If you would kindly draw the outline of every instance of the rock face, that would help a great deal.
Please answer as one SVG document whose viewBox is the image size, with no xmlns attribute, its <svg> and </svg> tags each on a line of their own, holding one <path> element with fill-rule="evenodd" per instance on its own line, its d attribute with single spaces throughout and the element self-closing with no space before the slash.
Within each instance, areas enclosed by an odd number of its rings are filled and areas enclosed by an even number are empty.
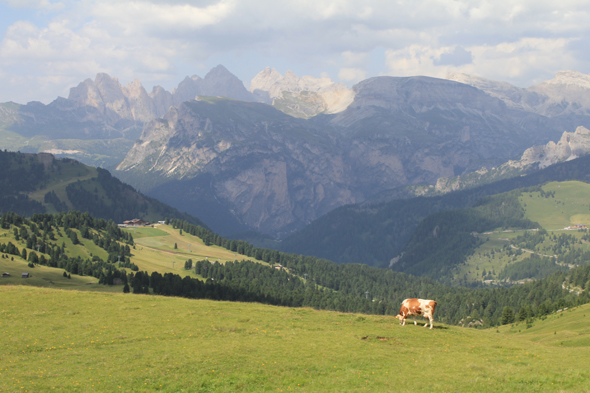
<svg viewBox="0 0 590 393">
<path fill-rule="evenodd" d="M 151 195 L 199 217 L 205 217 L 204 208 L 212 201 L 239 225 L 279 236 L 301 227 L 323 214 L 343 204 L 358 203 L 383 190 L 419 183 L 434 183 L 440 177 L 448 177 L 479 169 L 483 165 L 496 166 L 520 154 L 532 144 L 544 144 L 561 134 L 560 127 L 546 117 L 509 108 L 503 101 L 465 84 L 435 78 L 419 77 L 402 78 L 378 77 L 364 81 L 353 87 L 354 100 L 343 112 L 306 119 L 290 117 L 268 105 L 209 98 L 188 102 L 170 110 L 163 119 L 154 120 L 146 126 L 139 140 L 118 168 L 118 175 Z M 276 93 L 271 87 L 282 80 L 273 70 L 266 70 L 268 75 L 254 84 Z M 219 229 L 214 222 L 207 223 L 224 234 L 232 233 L 231 228 Z M 183 198 L 173 197 L 181 191 Z"/>
<path fill-rule="evenodd" d="M 357 202 L 349 188 L 348 169 L 340 150 L 333 147 L 338 145 L 335 134 L 301 120 L 293 118 L 267 105 L 211 98 L 206 100 L 185 102 L 179 108 L 173 107 L 163 119 L 154 120 L 147 125 L 139 141 L 119 166 L 118 171 L 130 172 L 132 178 L 138 173 L 159 176 L 161 185 L 150 192 L 167 201 L 183 188 L 175 179 L 190 179 L 207 174 L 211 175 L 205 191 L 197 193 L 192 189 L 183 191 L 184 211 L 201 214 L 206 217 L 207 212 L 201 212 L 203 194 L 211 193 L 233 212 L 238 221 L 265 232 L 275 232 L 308 222 L 339 205 Z"/>
<path fill-rule="evenodd" d="M 273 68 L 267 67 L 253 78 L 250 85 L 250 90 L 259 102 L 271 104 L 281 111 L 296 117 L 309 118 L 321 113 L 336 113 L 345 109 L 354 100 L 354 92 L 340 83 L 336 84 L 328 78 L 316 78 L 309 76 L 299 77 L 290 70 L 286 72 L 284 76 Z"/>
<path fill-rule="evenodd" d="M 537 164 L 540 169 L 547 167 L 556 163 L 572 160 L 590 153 L 590 130 L 580 125 L 573 133 L 564 132 L 560 140 L 556 143 L 551 141 L 544 146 L 535 146 L 528 149 L 524 152 L 520 161 L 506 163 L 512 166 L 524 166 L 533 164 Z"/>
<path fill-rule="evenodd" d="M 395 190 L 388 190 L 370 198 L 365 204 L 372 204 L 384 202 L 396 199 L 420 196 L 432 196 L 445 194 L 451 192 L 475 187 L 505 179 L 524 175 L 554 164 L 575 159 L 590 153 L 590 130 L 580 125 L 574 132 L 564 132 L 557 143 L 551 141 L 544 145 L 533 146 L 524 152 L 519 160 L 511 160 L 497 167 L 491 168 L 481 168 L 476 171 L 453 177 L 440 177 L 435 184 L 427 185 L 414 185 Z"/>
</svg>

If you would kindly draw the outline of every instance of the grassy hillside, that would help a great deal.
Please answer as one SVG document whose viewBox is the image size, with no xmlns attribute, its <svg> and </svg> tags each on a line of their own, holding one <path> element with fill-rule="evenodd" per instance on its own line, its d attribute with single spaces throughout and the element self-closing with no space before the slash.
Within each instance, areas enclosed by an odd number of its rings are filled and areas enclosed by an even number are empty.
<svg viewBox="0 0 590 393">
<path fill-rule="evenodd" d="M 150 273 L 156 271 L 162 274 L 167 273 L 173 273 L 185 276 L 198 277 L 193 270 L 184 270 L 184 264 L 187 259 L 192 259 L 194 262 L 207 259 L 213 262 L 225 263 L 229 261 L 240 260 L 248 260 L 261 263 L 268 264 L 243 255 L 239 255 L 224 248 L 214 245 L 206 246 L 201 239 L 186 232 L 182 233 L 168 225 L 156 225 L 155 228 L 129 228 L 124 230 L 132 234 L 136 245 L 132 259 L 139 269 Z M 173 248 L 176 243 L 177 249 Z"/>
<path fill-rule="evenodd" d="M 567 271 L 574 266 L 587 264 L 590 253 L 590 246 L 587 231 L 566 229 L 577 224 L 590 225 L 590 207 L 588 197 L 590 193 L 590 184 L 576 181 L 553 182 L 543 185 L 539 191 L 524 192 L 520 195 L 519 200 L 527 218 L 538 223 L 545 230 L 539 234 L 535 231 L 528 232 L 524 231 L 497 230 L 479 236 L 484 241 L 467 260 L 466 264 L 458 267 L 455 278 L 458 279 L 467 277 L 468 282 L 485 279 L 496 280 L 510 279 L 510 273 L 518 280 L 540 278 L 557 270 Z M 514 274 L 519 264 L 521 268 L 522 274 Z M 552 268 L 539 268 L 542 264 Z M 484 275 L 484 271 L 492 274 Z M 540 236 L 537 240 L 533 236 Z"/>
<path fill-rule="evenodd" d="M 165 391 L 258 392 L 407 391 L 411 390 L 496 392 L 501 387 L 502 391 L 584 391 L 590 389 L 590 374 L 586 366 L 589 360 L 587 319 L 590 309 L 587 305 L 537 322 L 528 330 L 522 325 L 482 331 L 435 324 L 434 331 L 411 325 L 400 327 L 392 317 L 372 316 L 229 302 L 58 290 L 17 286 L 1 286 L 0 327 L 4 336 L 0 343 L 0 390 L 5 391 Z M 576 346 L 567 345 L 567 338 L 575 336 L 578 341 Z"/>
<path fill-rule="evenodd" d="M 130 228 L 122 230 L 132 235 L 136 244 L 132 251 L 131 261 L 137 266 L 139 270 L 147 272 L 172 273 L 201 279 L 193 270 L 184 270 L 184 264 L 189 259 L 196 261 L 208 259 L 213 262 L 224 263 L 238 259 L 255 261 L 265 265 L 269 264 L 238 254 L 216 245 L 205 246 L 201 239 L 186 233 L 181 234 L 168 225 L 156 225 L 156 228 Z M 37 264 L 33 267 L 28 266 L 28 261 L 17 255 L 8 255 L 0 259 L 0 273 L 9 272 L 11 277 L 0 279 L 0 285 L 27 285 L 67 289 L 121 292 L 123 285 L 106 286 L 98 285 L 98 278 L 72 274 L 69 279 L 63 276 L 63 269 L 45 266 Z M 78 235 L 80 243 L 74 244 L 62 228 L 55 234 L 56 240 L 47 242 L 56 246 L 64 245 L 65 254 L 70 258 L 91 259 L 96 256 L 106 261 L 109 256 L 106 250 L 99 247 L 88 239 L 82 239 L 79 230 L 73 229 Z M 0 243 L 12 243 L 21 250 L 25 248 L 28 253 L 35 252 L 49 260 L 51 256 L 47 253 L 40 253 L 33 248 L 26 248 L 27 242 L 23 237 L 16 240 L 13 229 L 0 228 Z M 27 279 L 20 277 L 24 271 L 30 273 L 31 277 Z M 25 226 L 31 232 L 30 226 Z"/>
</svg>

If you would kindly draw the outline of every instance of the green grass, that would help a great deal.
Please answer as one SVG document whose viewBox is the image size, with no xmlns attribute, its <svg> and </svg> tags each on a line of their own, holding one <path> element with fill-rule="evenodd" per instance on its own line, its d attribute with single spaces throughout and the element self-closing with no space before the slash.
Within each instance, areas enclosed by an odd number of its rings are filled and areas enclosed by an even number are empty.
<svg viewBox="0 0 590 393">
<path fill-rule="evenodd" d="M 291 391 L 308 392 L 403 391 L 583 391 L 590 390 L 590 373 L 587 368 L 590 354 L 586 347 L 561 347 L 544 336 L 563 328 L 572 333 L 584 333 L 573 323 L 590 310 L 586 305 L 556 318 L 535 322 L 534 327 L 521 333 L 509 326 L 496 330 L 473 330 L 435 324 L 435 330 L 409 325 L 401 328 L 392 317 L 359 315 L 251 304 L 124 294 L 108 294 L 3 285 L 0 289 L 0 390 L 5 391 L 67 391 L 270 392 Z"/>
<path fill-rule="evenodd" d="M 206 259 L 223 263 L 236 260 L 249 260 L 263 264 L 267 264 L 218 246 L 205 246 L 202 240 L 185 232 L 181 236 L 178 229 L 174 229 L 168 225 L 155 225 L 155 227 L 135 228 L 124 229 L 133 235 L 136 245 L 132 252 L 133 256 L 130 260 L 137 265 L 139 269 L 150 273 L 156 271 L 162 274 L 171 273 L 198 278 L 194 270 L 184 270 L 184 263 L 190 258 L 194 262 Z M 178 245 L 176 250 L 174 244 Z"/>
<path fill-rule="evenodd" d="M 525 217 L 537 222 L 547 230 L 553 230 L 562 229 L 573 224 L 583 224 L 590 225 L 590 202 L 589 198 L 590 192 L 590 184 L 577 181 L 569 181 L 565 182 L 552 182 L 547 184 L 542 187 L 544 192 L 555 192 L 555 197 L 541 197 L 539 192 L 524 193 L 519 199 L 525 210 Z"/>
</svg>

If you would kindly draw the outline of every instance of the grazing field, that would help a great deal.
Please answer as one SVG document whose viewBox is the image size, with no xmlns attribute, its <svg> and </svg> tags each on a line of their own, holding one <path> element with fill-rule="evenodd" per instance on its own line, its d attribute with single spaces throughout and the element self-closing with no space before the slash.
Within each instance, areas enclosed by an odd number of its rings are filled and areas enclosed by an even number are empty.
<svg viewBox="0 0 590 393">
<path fill-rule="evenodd" d="M 392 317 L 351 314 L 240 303 L 221 302 L 140 295 L 70 291 L 19 286 L 1 286 L 0 291 L 0 391 L 58 391 L 273 392 L 438 391 L 590 391 L 588 314 L 590 307 L 584 306 L 551 316 L 527 329 L 525 325 L 505 326 L 497 330 L 476 330 L 436 324 L 434 331 L 408 324 L 401 328 Z"/>
<path fill-rule="evenodd" d="M 590 225 L 590 201 L 588 197 L 590 194 L 590 184 L 577 181 L 568 181 L 564 182 L 552 182 L 542 186 L 542 190 L 546 193 L 551 193 L 553 196 L 542 196 L 539 192 L 523 193 L 519 199 L 525 210 L 525 217 L 537 222 L 548 231 L 562 229 L 571 225 L 578 224 Z"/>
<path fill-rule="evenodd" d="M 126 228 L 133 236 L 136 247 L 132 251 L 133 256 L 131 260 L 143 271 L 151 272 L 156 271 L 162 274 L 167 273 L 173 273 L 185 276 L 198 277 L 193 270 L 184 270 L 184 264 L 190 258 L 194 262 L 207 259 L 213 262 L 218 261 L 222 263 L 237 260 L 249 260 L 260 263 L 265 263 L 246 256 L 237 254 L 226 249 L 215 245 L 205 246 L 202 240 L 185 232 L 181 234 L 178 229 L 174 229 L 168 225 L 155 225 L 155 228 L 148 227 L 142 228 Z M 176 243 L 177 249 L 173 248 Z"/>
</svg>

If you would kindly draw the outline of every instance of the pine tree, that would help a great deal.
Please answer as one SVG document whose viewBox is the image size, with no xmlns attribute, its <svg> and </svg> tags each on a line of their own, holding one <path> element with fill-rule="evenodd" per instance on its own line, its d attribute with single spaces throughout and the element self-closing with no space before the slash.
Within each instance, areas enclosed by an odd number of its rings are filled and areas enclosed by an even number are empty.
<svg viewBox="0 0 590 393">
<path fill-rule="evenodd" d="M 513 310 L 508 306 L 505 306 L 503 310 L 501 320 L 501 324 L 504 325 L 508 324 L 513 323 L 515 318 Z"/>
</svg>

